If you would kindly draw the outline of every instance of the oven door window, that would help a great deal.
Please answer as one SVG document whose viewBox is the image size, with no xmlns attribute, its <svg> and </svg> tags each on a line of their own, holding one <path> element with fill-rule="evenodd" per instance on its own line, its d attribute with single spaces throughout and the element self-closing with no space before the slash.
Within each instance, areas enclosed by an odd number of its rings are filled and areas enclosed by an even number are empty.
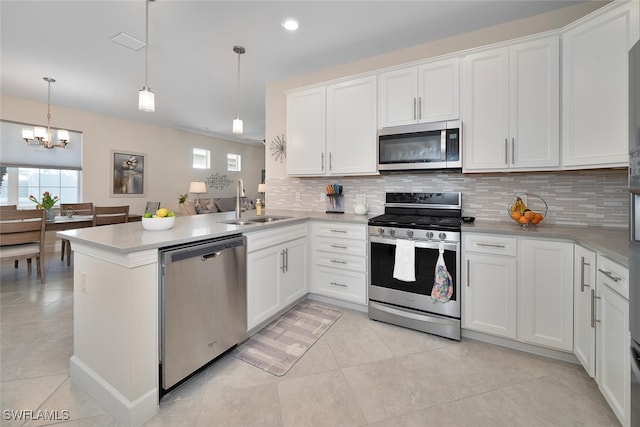
<svg viewBox="0 0 640 427">
<path fill-rule="evenodd" d="M 379 164 L 408 163 L 421 163 L 440 162 L 445 160 L 442 151 L 442 131 L 433 131 L 429 132 L 423 132 L 395 135 L 379 136 Z M 456 153 L 451 153 L 454 158 Z"/>
<path fill-rule="evenodd" d="M 435 275 L 434 273 L 439 253 L 438 249 L 416 248 L 415 261 L 416 282 L 406 282 L 393 278 L 393 273 L 395 261 L 395 245 L 386 244 L 371 242 L 371 272 L 372 284 L 376 286 L 412 293 L 421 294 L 430 296 L 434 282 Z M 454 285 L 454 292 L 450 300 L 457 300 L 455 285 L 457 283 L 456 270 L 456 251 L 445 251 L 443 255 L 449 273 L 452 277 Z"/>
</svg>

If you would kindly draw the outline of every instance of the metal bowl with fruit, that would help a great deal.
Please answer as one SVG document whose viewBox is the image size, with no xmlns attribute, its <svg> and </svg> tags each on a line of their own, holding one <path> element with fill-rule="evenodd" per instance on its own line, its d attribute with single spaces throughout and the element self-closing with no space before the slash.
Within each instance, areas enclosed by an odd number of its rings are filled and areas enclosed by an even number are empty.
<svg viewBox="0 0 640 427">
<path fill-rule="evenodd" d="M 548 210 L 548 206 L 545 200 L 541 197 L 535 194 L 529 193 L 523 193 L 525 194 L 515 196 L 511 203 L 508 206 L 507 211 L 510 217 L 524 227 L 537 225 L 546 217 Z"/>
<path fill-rule="evenodd" d="M 158 231 L 171 229 L 174 225 L 175 221 L 175 214 L 167 209 L 162 207 L 157 210 L 155 214 L 152 214 L 148 212 L 145 213 L 142 218 L 142 225 L 145 230 L 154 231 Z"/>
</svg>

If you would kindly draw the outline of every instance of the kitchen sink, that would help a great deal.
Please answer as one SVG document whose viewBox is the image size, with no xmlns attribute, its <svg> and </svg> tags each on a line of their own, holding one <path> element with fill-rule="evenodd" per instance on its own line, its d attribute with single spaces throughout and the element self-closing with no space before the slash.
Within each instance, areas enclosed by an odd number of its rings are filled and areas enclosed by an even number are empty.
<svg viewBox="0 0 640 427">
<path fill-rule="evenodd" d="M 241 219 L 234 219 L 225 221 L 221 221 L 221 223 L 235 225 L 253 225 L 257 224 L 248 220 L 250 219 L 239 218 Z"/>
<path fill-rule="evenodd" d="M 287 216 L 263 216 L 259 217 L 239 218 L 236 219 L 221 221 L 221 223 L 228 224 L 243 226 L 244 225 L 256 225 L 262 223 L 267 223 L 280 220 L 291 218 Z"/>
<path fill-rule="evenodd" d="M 259 217 L 251 218 L 247 219 L 251 222 L 258 223 L 263 223 L 276 221 L 290 218 L 291 217 L 283 216 L 262 216 L 264 217 Z"/>
</svg>

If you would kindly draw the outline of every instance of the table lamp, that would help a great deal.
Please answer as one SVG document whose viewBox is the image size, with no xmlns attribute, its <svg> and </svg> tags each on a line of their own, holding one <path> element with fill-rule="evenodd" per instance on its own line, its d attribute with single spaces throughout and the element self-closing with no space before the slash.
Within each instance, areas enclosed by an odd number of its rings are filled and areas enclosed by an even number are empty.
<svg viewBox="0 0 640 427">
<path fill-rule="evenodd" d="M 258 193 L 262 193 L 262 200 L 263 206 L 264 208 L 265 201 L 265 197 L 264 193 L 266 192 L 266 184 L 264 183 L 260 183 L 258 186 Z"/>
<path fill-rule="evenodd" d="M 199 201 L 198 194 L 202 194 L 207 192 L 205 182 L 197 181 L 193 181 L 192 183 L 191 181 L 189 188 L 189 192 L 195 194 L 194 206 L 199 205 Z"/>
</svg>

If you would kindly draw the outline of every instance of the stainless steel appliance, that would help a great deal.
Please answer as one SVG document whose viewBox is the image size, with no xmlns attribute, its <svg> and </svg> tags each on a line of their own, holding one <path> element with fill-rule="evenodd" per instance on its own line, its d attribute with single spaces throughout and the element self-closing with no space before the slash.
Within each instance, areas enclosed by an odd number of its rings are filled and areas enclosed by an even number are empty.
<svg viewBox="0 0 640 427">
<path fill-rule="evenodd" d="M 460 339 L 460 288 L 458 278 L 460 267 L 461 192 L 447 192 L 443 193 L 386 193 L 385 214 L 370 219 L 368 225 L 370 245 L 370 276 L 368 288 L 368 312 L 370 318 L 458 340 Z M 415 243 L 415 281 L 402 281 L 393 277 L 396 247 L 398 239 L 409 239 Z M 431 293 L 435 277 L 435 269 L 441 243 L 444 250 L 444 260 L 453 283 L 453 293 L 449 302 L 440 302 L 432 300 Z"/>
<path fill-rule="evenodd" d="M 640 304 L 640 42 L 637 42 L 629 52 L 629 145 L 630 153 L 629 176 L 630 204 L 630 248 L 629 271 L 629 308 L 630 316 L 629 323 L 631 335 L 631 404 L 630 425 L 635 426 L 640 426 L 640 312 L 638 308 Z"/>
<path fill-rule="evenodd" d="M 384 128 L 378 131 L 378 170 L 382 172 L 393 171 L 435 169 L 443 169 L 447 168 L 462 169 L 462 143 L 461 132 L 462 126 L 460 121 L 446 121 Z"/>
<path fill-rule="evenodd" d="M 162 389 L 169 389 L 244 339 L 247 331 L 246 251 L 245 238 L 239 234 L 229 237 L 162 249 L 160 253 L 160 305 L 161 367 L 160 372 Z"/>
</svg>

